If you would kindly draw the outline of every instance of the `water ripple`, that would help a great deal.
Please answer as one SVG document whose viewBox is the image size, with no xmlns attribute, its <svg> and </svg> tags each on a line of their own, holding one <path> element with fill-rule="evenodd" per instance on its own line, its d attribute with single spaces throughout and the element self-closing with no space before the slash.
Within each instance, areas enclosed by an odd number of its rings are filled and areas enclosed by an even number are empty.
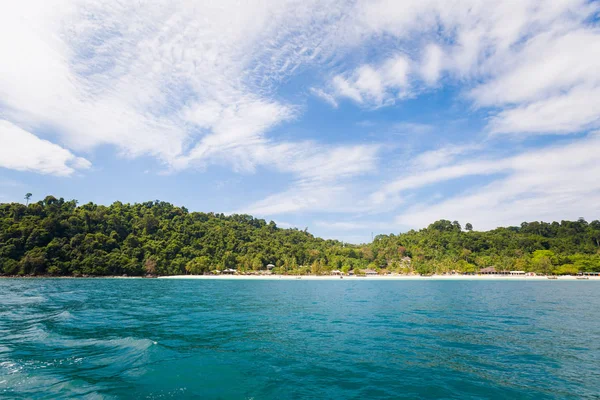
<svg viewBox="0 0 600 400">
<path fill-rule="evenodd" d="M 402 398 L 545 399 L 598 398 L 600 391 L 600 320 L 597 316 L 600 300 L 596 286 L 571 282 L 551 282 L 532 285 L 522 282 L 432 282 L 208 281 L 81 279 L 47 279 L 43 280 L 0 280 L 0 396 L 8 398 L 83 398 L 87 399 L 136 398 L 278 399 L 282 398 L 375 399 Z"/>
</svg>

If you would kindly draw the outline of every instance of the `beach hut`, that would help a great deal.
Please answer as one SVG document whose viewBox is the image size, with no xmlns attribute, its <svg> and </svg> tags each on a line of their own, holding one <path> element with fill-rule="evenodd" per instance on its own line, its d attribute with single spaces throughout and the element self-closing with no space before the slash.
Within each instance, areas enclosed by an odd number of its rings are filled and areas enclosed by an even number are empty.
<svg viewBox="0 0 600 400">
<path fill-rule="evenodd" d="M 509 274 L 512 275 L 524 275 L 527 273 L 524 271 L 510 271 Z"/>
<path fill-rule="evenodd" d="M 332 272 L 331 270 L 331 275 L 342 275 L 342 272 L 338 270 L 333 270 Z"/>
<path fill-rule="evenodd" d="M 237 273 L 237 270 L 229 268 L 224 270 L 223 269 L 223 274 L 225 274 L 232 275 Z"/>
<path fill-rule="evenodd" d="M 268 263 L 266 267 L 269 271 L 271 270 L 276 267 L 275 266 L 275 265 L 271 263 L 269 263 L 269 265 Z"/>
<path fill-rule="evenodd" d="M 378 274 L 375 270 L 369 269 L 367 269 L 364 271 L 365 275 L 369 276 L 378 275 Z"/>
<path fill-rule="evenodd" d="M 495 267 L 491 266 L 492 267 L 487 267 L 480 270 L 480 274 L 497 274 Z"/>
<path fill-rule="evenodd" d="M 354 274 L 354 270 L 350 270 L 349 272 L 348 270 L 348 276 L 353 276 Z"/>
</svg>

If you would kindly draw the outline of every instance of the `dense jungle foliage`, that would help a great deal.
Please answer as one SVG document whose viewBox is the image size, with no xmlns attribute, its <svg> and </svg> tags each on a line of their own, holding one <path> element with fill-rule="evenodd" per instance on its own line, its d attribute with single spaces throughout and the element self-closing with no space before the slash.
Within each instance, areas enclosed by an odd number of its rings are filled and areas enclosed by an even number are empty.
<svg viewBox="0 0 600 400">
<path fill-rule="evenodd" d="M 158 201 L 130 205 L 119 202 L 106 206 L 91 203 L 79 206 L 75 200 L 67 201 L 49 195 L 42 201 L 26 205 L 18 203 L 0 204 L 0 275 L 46 275 L 69 276 L 92 275 L 145 275 L 202 274 L 217 270 L 232 269 L 243 272 L 264 270 L 269 262 L 274 264 L 276 273 L 299 274 L 324 274 L 336 269 L 358 273 L 367 268 L 381 272 L 414 273 L 477 272 L 482 268 L 493 266 L 498 270 L 522 270 L 543 273 L 570 274 L 600 270 L 600 222 L 573 221 L 524 223 L 517 227 L 500 228 L 485 232 L 473 231 L 471 224 L 466 224 L 464 231 L 459 223 L 442 220 L 431 224 L 428 228 L 397 235 L 378 235 L 371 244 L 352 245 L 333 240 L 323 240 L 299 229 L 280 229 L 274 223 L 244 215 L 230 215 L 190 212 L 185 208 Z"/>
</svg>

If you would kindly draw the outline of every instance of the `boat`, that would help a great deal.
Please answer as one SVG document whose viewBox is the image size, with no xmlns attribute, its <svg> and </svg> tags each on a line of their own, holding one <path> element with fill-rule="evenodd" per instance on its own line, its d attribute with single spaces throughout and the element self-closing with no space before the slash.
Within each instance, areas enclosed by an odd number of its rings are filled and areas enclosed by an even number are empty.
<svg viewBox="0 0 600 400">
<path fill-rule="evenodd" d="M 553 279 L 554 280 L 559 278 L 556 276 L 547 276 L 548 279 Z"/>
<path fill-rule="evenodd" d="M 582 280 L 589 280 L 589 277 L 587 276 L 579 276 L 575 279 Z"/>
</svg>

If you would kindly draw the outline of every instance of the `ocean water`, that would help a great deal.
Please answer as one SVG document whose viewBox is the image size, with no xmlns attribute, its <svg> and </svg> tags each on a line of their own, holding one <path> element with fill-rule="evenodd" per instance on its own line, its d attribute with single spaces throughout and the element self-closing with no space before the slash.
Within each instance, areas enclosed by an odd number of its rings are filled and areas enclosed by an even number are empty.
<svg viewBox="0 0 600 400">
<path fill-rule="evenodd" d="M 36 399 L 74 398 L 93 399 L 159 399 L 182 398 L 225 399 L 553 399 L 600 398 L 600 286 L 597 282 L 363 281 L 229 281 L 131 279 L 0 279 L 0 397 Z"/>
</svg>

